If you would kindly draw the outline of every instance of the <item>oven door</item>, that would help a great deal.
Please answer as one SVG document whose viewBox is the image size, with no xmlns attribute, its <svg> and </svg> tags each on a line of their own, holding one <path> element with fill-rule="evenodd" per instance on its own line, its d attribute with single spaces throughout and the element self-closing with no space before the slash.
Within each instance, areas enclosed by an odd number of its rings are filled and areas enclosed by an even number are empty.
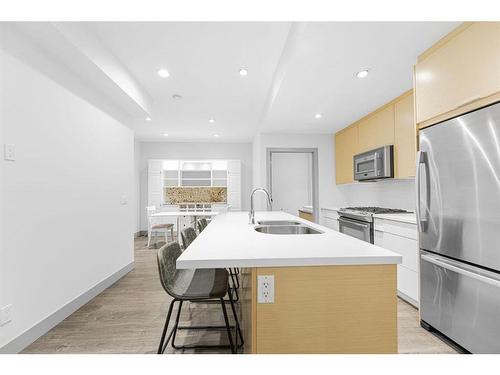
<svg viewBox="0 0 500 375">
<path fill-rule="evenodd" d="M 354 220 L 346 217 L 340 216 L 338 220 L 339 222 L 339 230 L 340 232 L 362 240 L 373 244 L 373 237 L 371 227 L 372 227 L 372 223 Z"/>
</svg>

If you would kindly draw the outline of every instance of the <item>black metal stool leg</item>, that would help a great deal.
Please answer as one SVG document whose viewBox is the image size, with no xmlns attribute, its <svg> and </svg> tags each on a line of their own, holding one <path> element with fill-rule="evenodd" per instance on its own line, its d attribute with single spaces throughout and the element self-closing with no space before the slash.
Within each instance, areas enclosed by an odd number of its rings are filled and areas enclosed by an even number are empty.
<svg viewBox="0 0 500 375">
<path fill-rule="evenodd" d="M 174 349 L 178 349 L 180 348 L 175 346 L 175 342 L 176 334 L 178 329 L 180 316 L 183 303 L 182 299 L 179 303 L 178 311 L 177 314 L 174 327 L 173 328 L 173 333 L 171 345 Z"/>
<path fill-rule="evenodd" d="M 234 276 L 231 270 L 232 269 L 228 269 L 230 270 L 229 272 L 232 283 L 232 288 L 231 286 L 228 290 L 228 294 L 229 294 L 233 292 L 235 293 L 236 297 L 235 301 L 237 301 L 239 300 L 239 296 L 237 291 L 236 284 L 234 280 Z"/>
<path fill-rule="evenodd" d="M 175 345 L 175 339 L 177 331 L 182 329 L 187 330 L 191 329 L 194 330 L 203 329 L 207 330 L 214 329 L 223 329 L 227 330 L 228 328 L 229 318 L 225 325 L 217 326 L 179 326 L 182 304 L 183 300 L 179 300 L 179 307 L 174 324 L 174 326 L 171 331 L 163 345 L 163 352 L 172 337 L 172 347 L 177 350 L 194 349 L 203 349 L 226 348 L 230 348 L 233 352 L 233 347 L 234 345 L 231 337 L 230 345 L 211 345 L 195 344 L 185 345 L 179 346 Z M 236 327 L 229 325 L 229 330 Z M 216 301 L 220 304 L 220 299 Z"/>
<path fill-rule="evenodd" d="M 238 268 L 233 268 L 233 270 L 232 271 L 236 281 L 236 289 L 239 289 L 240 287 L 240 283 L 238 274 L 239 274 Z"/>
<path fill-rule="evenodd" d="M 231 352 L 234 354 L 236 354 L 236 349 L 233 342 L 231 333 L 231 329 L 230 327 L 227 313 L 224 300 L 223 298 L 220 298 L 220 302 L 221 304 L 225 322 L 227 330 L 229 342 L 231 348 Z"/>
<path fill-rule="evenodd" d="M 235 306 L 232 296 L 230 293 L 228 293 L 232 311 L 234 316 L 237 333 L 236 334 L 236 347 L 238 348 L 243 346 L 244 345 L 244 341 L 239 322 Z M 240 337 L 241 341 L 241 346 L 238 345 L 238 336 Z"/>
<path fill-rule="evenodd" d="M 174 303 L 176 302 L 175 298 L 170 304 L 165 323 L 160 342 L 157 354 L 161 354 L 164 352 L 166 345 L 165 346 L 163 345 L 165 340 L 166 333 L 168 328 L 169 322 L 171 315 Z M 168 344 L 168 339 L 167 342 Z"/>
</svg>

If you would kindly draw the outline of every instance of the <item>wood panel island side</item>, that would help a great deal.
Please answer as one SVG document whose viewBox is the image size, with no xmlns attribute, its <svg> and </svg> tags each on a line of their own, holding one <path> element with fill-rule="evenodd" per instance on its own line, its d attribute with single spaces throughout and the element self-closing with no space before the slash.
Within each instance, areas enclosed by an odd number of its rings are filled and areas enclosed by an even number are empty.
<svg viewBox="0 0 500 375">
<path fill-rule="evenodd" d="M 275 234 L 261 233 L 254 230 L 255 225 L 248 224 L 248 214 L 243 211 L 218 215 L 179 258 L 177 262 L 177 268 L 210 268 L 239 267 L 241 271 L 240 301 L 241 305 L 241 323 L 245 340 L 244 351 L 250 353 L 397 353 L 397 278 L 396 267 L 402 260 L 398 254 L 282 212 L 256 212 L 256 222 L 264 220 L 294 220 L 322 232 L 317 234 Z M 274 303 L 257 303 L 257 275 L 274 275 Z"/>
</svg>

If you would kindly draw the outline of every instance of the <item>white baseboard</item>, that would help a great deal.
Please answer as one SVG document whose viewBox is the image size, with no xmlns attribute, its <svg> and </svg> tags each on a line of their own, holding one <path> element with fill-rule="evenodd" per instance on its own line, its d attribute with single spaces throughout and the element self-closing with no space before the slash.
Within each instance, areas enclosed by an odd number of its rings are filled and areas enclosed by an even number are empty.
<svg viewBox="0 0 500 375">
<path fill-rule="evenodd" d="M 29 329 L 5 345 L 0 348 L 0 354 L 10 354 L 17 353 L 21 351 L 50 330 L 92 299 L 119 280 L 121 278 L 134 269 L 134 261 L 127 265 L 102 281 L 70 302 Z"/>
<path fill-rule="evenodd" d="M 415 300 L 407 295 L 399 291 L 397 291 L 397 296 L 404 300 L 408 303 L 414 307 L 418 310 L 419 308 L 419 303 Z"/>
</svg>

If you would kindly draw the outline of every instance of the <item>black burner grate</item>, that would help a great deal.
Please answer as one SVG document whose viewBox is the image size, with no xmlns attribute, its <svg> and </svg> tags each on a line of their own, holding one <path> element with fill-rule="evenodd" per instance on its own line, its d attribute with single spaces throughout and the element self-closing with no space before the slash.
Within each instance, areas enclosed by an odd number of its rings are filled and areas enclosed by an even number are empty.
<svg viewBox="0 0 500 375">
<path fill-rule="evenodd" d="M 344 209 L 356 211 L 366 212 L 374 214 L 397 213 L 405 213 L 410 212 L 402 209 L 396 209 L 377 207 L 347 207 Z"/>
</svg>

